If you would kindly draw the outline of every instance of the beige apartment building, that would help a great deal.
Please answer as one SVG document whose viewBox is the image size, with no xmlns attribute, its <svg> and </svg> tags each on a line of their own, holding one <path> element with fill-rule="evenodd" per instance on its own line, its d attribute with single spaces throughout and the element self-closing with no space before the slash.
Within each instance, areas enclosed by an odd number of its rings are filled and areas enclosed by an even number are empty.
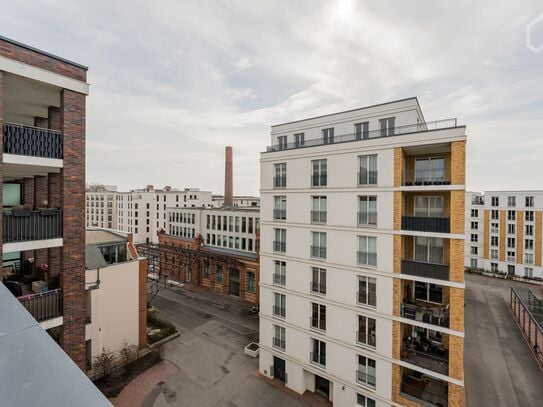
<svg viewBox="0 0 543 407">
<path fill-rule="evenodd" d="M 98 185 L 91 185 L 86 187 L 86 227 L 96 227 L 114 229 L 118 229 L 117 208 L 117 201 L 118 195 L 116 186 L 96 184 Z"/>
</svg>

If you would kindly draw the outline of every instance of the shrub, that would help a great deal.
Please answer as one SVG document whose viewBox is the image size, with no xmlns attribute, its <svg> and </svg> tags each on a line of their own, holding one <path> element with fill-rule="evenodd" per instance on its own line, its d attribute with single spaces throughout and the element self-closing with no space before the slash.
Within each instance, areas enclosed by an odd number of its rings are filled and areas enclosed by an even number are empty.
<svg viewBox="0 0 543 407">
<path fill-rule="evenodd" d="M 108 374 L 113 364 L 115 357 L 115 353 L 108 349 L 102 347 L 102 353 L 94 358 L 95 362 L 96 369 L 104 376 Z"/>
<path fill-rule="evenodd" d="M 119 352 L 123 362 L 123 365 L 127 365 L 138 357 L 139 351 L 137 345 L 131 344 L 126 340 L 125 340 Z"/>
</svg>

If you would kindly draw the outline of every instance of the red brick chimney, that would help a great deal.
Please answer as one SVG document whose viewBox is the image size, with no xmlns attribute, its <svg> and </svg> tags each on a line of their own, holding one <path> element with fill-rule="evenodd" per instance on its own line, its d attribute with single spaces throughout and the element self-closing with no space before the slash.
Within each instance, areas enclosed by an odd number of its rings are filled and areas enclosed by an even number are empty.
<svg viewBox="0 0 543 407">
<path fill-rule="evenodd" d="M 226 146 L 225 153 L 225 186 L 224 195 L 225 193 L 224 202 L 224 207 L 233 207 L 233 155 L 231 146 Z"/>
</svg>

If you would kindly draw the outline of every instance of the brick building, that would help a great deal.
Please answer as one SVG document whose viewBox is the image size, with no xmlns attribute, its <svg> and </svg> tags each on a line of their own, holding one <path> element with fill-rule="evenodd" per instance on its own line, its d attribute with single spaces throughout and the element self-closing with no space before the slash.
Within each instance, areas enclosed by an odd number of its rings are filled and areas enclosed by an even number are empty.
<svg viewBox="0 0 543 407">
<path fill-rule="evenodd" d="M 26 304 L 37 311 L 36 317 L 44 329 L 55 330 L 61 346 L 80 368 L 84 368 L 85 342 L 85 101 L 88 90 L 86 67 L 0 36 L 0 175 L 2 182 L 3 215 L 0 221 L 1 248 L 3 260 L 2 279 L 14 294 L 22 295 Z"/>
</svg>

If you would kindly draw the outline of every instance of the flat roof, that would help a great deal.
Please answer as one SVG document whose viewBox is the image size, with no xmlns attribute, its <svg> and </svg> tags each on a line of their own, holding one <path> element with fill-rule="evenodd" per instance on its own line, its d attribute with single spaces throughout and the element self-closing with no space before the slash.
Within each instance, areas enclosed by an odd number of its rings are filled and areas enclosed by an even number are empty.
<svg viewBox="0 0 543 407">
<path fill-rule="evenodd" d="M 417 105 L 420 110 L 420 105 L 416 96 L 392 101 L 362 107 L 348 110 L 321 115 L 293 121 L 272 125 L 271 128 L 305 121 L 326 117 L 335 116 L 333 115 L 348 113 L 371 108 L 378 107 L 401 102 L 413 100 L 416 101 Z"/>
<path fill-rule="evenodd" d="M 4 36 L 0 35 L 0 40 L 8 42 L 12 44 L 26 49 L 43 55 L 57 60 L 77 67 L 88 71 L 88 67 L 72 61 L 58 56 L 39 49 L 17 41 Z"/>
<path fill-rule="evenodd" d="M 120 243 L 126 242 L 128 241 L 127 237 L 119 233 L 110 230 L 100 229 L 86 229 L 85 235 L 86 239 L 86 245 L 98 244 L 113 243 L 119 242 Z"/>
</svg>

